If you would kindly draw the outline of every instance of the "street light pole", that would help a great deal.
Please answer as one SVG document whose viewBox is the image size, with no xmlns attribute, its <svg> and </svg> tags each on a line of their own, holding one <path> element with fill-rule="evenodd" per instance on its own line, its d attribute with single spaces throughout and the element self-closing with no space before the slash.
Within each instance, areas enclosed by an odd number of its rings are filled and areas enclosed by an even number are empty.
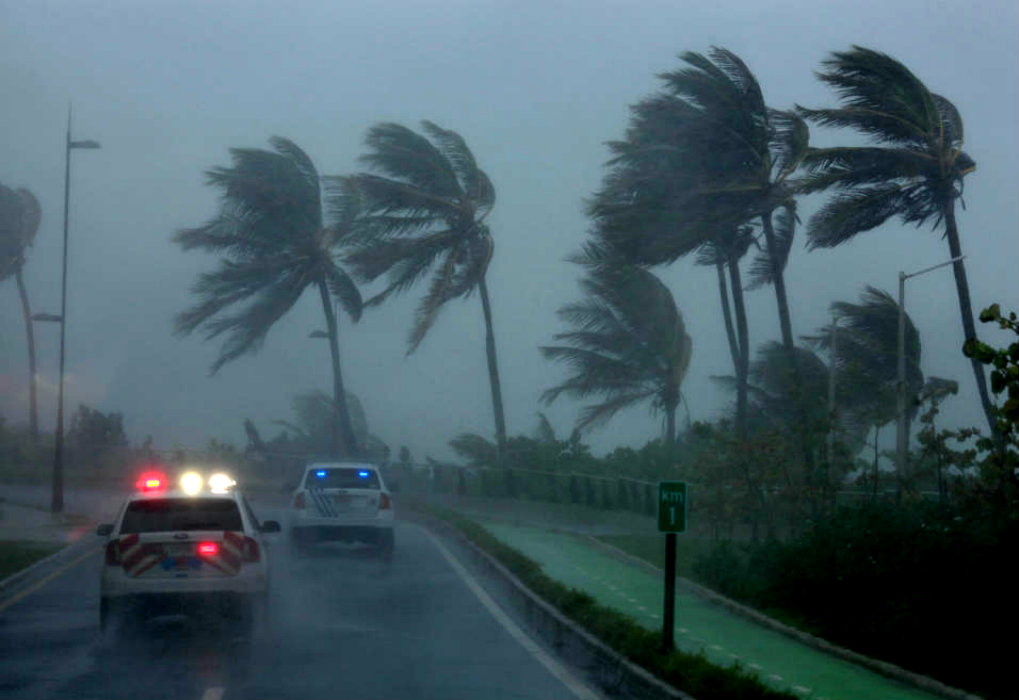
<svg viewBox="0 0 1019 700">
<path fill-rule="evenodd" d="M 62 280 L 61 295 L 59 374 L 58 404 L 51 501 L 51 512 L 58 513 L 63 511 L 64 423 L 64 381 L 65 359 L 66 313 L 68 248 L 69 193 L 70 179 L 70 155 L 72 148 L 97 149 L 101 147 L 96 141 L 71 141 L 71 108 L 69 104 L 65 148 L 65 181 L 64 204 Z"/>
<path fill-rule="evenodd" d="M 900 480 L 905 476 L 908 441 L 906 421 L 906 383 L 905 360 L 905 315 L 904 304 L 905 284 L 906 280 L 952 264 L 966 257 L 960 256 L 948 261 L 908 274 L 900 270 L 899 275 L 897 362 L 897 402 L 896 469 Z"/>
</svg>

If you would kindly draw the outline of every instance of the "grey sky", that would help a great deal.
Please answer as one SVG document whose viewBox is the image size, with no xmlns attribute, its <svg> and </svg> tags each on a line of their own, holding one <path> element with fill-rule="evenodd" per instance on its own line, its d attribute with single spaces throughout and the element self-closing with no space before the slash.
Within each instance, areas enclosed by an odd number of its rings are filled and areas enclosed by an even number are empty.
<svg viewBox="0 0 1019 700">
<path fill-rule="evenodd" d="M 242 419 L 250 417 L 268 434 L 271 419 L 288 417 L 292 394 L 330 385 L 327 345 L 306 335 L 322 325 L 320 303 L 309 295 L 271 334 L 260 354 L 240 359 L 208 378 L 217 345 L 171 336 L 171 316 L 189 305 L 189 286 L 214 259 L 180 252 L 169 240 L 174 229 L 200 224 L 215 212 L 215 193 L 203 184 L 205 168 L 228 164 L 230 146 L 266 147 L 270 135 L 291 137 L 309 153 L 323 175 L 353 171 L 365 130 L 376 121 L 398 121 L 414 128 L 425 118 L 462 133 L 497 187 L 497 205 L 490 221 L 498 246 L 489 276 L 510 434 L 533 431 L 540 393 L 563 376 L 537 352 L 559 329 L 554 310 L 577 297 L 576 272 L 562 259 L 585 239 L 582 201 L 600 184 L 606 152 L 602 142 L 622 136 L 630 104 L 657 88 L 655 73 L 677 66 L 677 53 L 721 45 L 738 53 L 754 70 L 772 107 L 832 105 L 835 97 L 812 76 L 827 52 L 861 44 L 891 53 L 961 109 L 977 171 L 968 178 L 960 225 L 975 311 L 994 301 L 1019 307 L 1019 127 L 1019 9 L 1014 1 L 690 2 L 134 2 L 0 2 L 0 183 L 34 191 L 43 205 L 43 222 L 25 273 L 34 311 L 58 312 L 64 130 L 68 100 L 75 104 L 75 137 L 99 139 L 103 150 L 75 152 L 73 163 L 68 348 L 68 409 L 80 402 L 124 413 L 132 441 L 151 433 L 159 446 L 198 445 L 210 436 L 243 444 Z M 447 439 L 462 431 L 493 432 L 478 298 L 450 304 L 415 356 L 403 357 L 417 291 L 341 327 L 344 379 L 365 405 L 372 430 L 396 449 L 404 443 L 418 456 L 448 457 Z M 866 283 L 895 292 L 897 270 L 916 270 L 949 258 L 940 235 L 892 222 L 840 250 L 806 253 L 802 229 L 787 274 L 795 334 L 809 333 L 825 323 L 831 300 L 855 300 Z M 682 262 L 656 270 L 673 290 L 695 345 L 685 389 L 694 419 L 715 419 L 728 403 L 708 377 L 731 373 L 713 271 Z M 948 269 L 908 282 L 907 306 L 923 336 L 925 373 L 958 379 L 963 391 L 944 408 L 945 424 L 982 424 L 971 371 L 958 350 L 963 339 L 952 275 Z M 26 421 L 28 362 L 15 285 L 0 286 L 0 411 L 11 423 Z M 661 424 L 637 408 L 590 437 L 597 452 L 657 436 Z M 53 425 L 58 334 L 55 325 L 37 325 L 43 426 Z M 748 297 L 753 346 L 779 336 L 774 294 L 769 287 Z M 562 399 L 547 411 L 558 432 L 567 433 L 580 406 Z M 821 199 L 809 198 L 800 209 L 805 220 Z M 816 132 L 817 144 L 850 137 Z M 982 328 L 992 342 L 1006 337 Z"/>
</svg>

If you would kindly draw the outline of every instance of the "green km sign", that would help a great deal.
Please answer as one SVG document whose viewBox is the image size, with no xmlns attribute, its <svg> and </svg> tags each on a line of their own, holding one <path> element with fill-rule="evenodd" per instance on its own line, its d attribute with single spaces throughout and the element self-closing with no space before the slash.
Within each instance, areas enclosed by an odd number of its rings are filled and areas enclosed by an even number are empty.
<svg viewBox="0 0 1019 700">
<path fill-rule="evenodd" d="M 658 497 L 658 532 L 674 533 L 685 532 L 686 524 L 687 483 L 683 482 L 670 482 L 665 481 L 659 482 Z"/>
</svg>

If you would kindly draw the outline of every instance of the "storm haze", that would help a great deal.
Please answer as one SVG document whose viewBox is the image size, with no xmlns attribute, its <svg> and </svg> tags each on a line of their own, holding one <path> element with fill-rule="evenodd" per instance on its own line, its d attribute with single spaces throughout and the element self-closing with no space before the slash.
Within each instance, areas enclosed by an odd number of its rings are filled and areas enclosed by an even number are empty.
<svg viewBox="0 0 1019 700">
<path fill-rule="evenodd" d="M 1012 310 L 1019 301 L 1019 128 L 1019 7 L 1013 2 L 617 2 L 36 2 L 0 0 L 0 183 L 32 190 L 42 204 L 43 220 L 24 272 L 34 312 L 59 312 L 64 150 L 68 102 L 74 106 L 73 138 L 99 140 L 102 150 L 75 152 L 72 159 L 66 406 L 70 412 L 80 403 L 124 414 L 128 438 L 137 443 L 152 434 L 157 447 L 200 446 L 211 436 L 243 446 L 245 417 L 270 437 L 297 393 L 331 388 L 328 344 L 307 336 L 323 326 L 321 303 L 310 293 L 274 327 L 258 354 L 238 359 L 209 377 L 220 343 L 172 334 L 173 316 L 193 303 L 190 286 L 215 258 L 180 251 L 171 234 L 207 222 L 217 211 L 217 192 L 205 184 L 205 170 L 230 163 L 230 147 L 268 148 L 269 136 L 285 136 L 307 151 L 323 176 L 358 172 L 366 129 L 389 120 L 418 130 L 422 118 L 461 133 L 496 188 L 496 208 L 487 220 L 496 243 L 489 281 L 509 435 L 532 432 L 542 409 L 562 437 L 570 431 L 581 404 L 563 399 L 544 409 L 539 395 L 563 378 L 563 369 L 542 359 L 538 350 L 563 329 L 554 311 L 579 297 L 578 270 L 564 259 L 581 245 L 590 228 L 583 203 L 600 185 L 608 152 L 603 142 L 623 137 L 631 105 L 660 87 L 655 74 L 678 67 L 678 53 L 724 47 L 741 56 L 757 76 L 770 107 L 834 107 L 837 96 L 813 76 L 828 53 L 858 44 L 891 54 L 959 108 L 966 126 L 966 150 L 976 161 L 958 218 L 975 313 L 995 301 Z M 422 288 L 367 311 L 357 325 L 340 316 L 340 343 L 346 387 L 362 400 L 371 430 L 395 451 L 406 444 L 416 457 L 450 458 L 448 440 L 460 432 L 493 433 L 481 310 L 477 296 L 448 303 L 418 351 L 406 357 L 408 331 Z M 941 233 L 892 221 L 837 249 L 806 252 L 804 227 L 800 226 L 786 273 L 795 336 L 810 334 L 829 322 L 828 306 L 835 300 L 856 301 L 867 284 L 895 293 L 898 270 L 915 271 L 950 258 Z M 731 399 L 710 378 L 732 373 L 713 270 L 685 260 L 654 270 L 672 290 L 694 344 L 684 390 L 694 420 L 714 420 L 728 412 Z M 952 273 L 946 269 L 908 282 L 906 304 L 922 338 L 924 374 L 959 380 L 961 393 L 943 406 L 943 427 L 984 425 L 972 372 L 960 349 L 964 339 Z M 26 422 L 29 374 L 17 289 L 8 281 L 0 289 L 0 411 L 11 424 Z M 589 438 L 596 453 L 660 436 L 662 423 L 640 407 L 624 413 Z M 59 329 L 52 323 L 36 326 L 42 429 L 53 429 Z M 774 293 L 768 287 L 747 295 L 751 348 L 780 337 Z M 812 127 L 812 145 L 841 144 L 848 135 Z M 802 197 L 799 214 L 805 223 L 825 197 Z M 1000 346 L 1007 336 L 979 323 L 982 339 Z"/>
</svg>

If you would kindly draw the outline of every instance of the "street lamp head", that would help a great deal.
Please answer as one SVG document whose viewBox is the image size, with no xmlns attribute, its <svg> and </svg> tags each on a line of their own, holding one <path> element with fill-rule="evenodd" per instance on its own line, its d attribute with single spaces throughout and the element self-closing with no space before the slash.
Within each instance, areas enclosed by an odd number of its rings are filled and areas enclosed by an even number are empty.
<svg viewBox="0 0 1019 700">
<path fill-rule="evenodd" d="M 101 147 L 97 141 L 91 140 L 82 140 L 78 141 L 71 141 L 67 144 L 69 149 L 100 149 Z"/>
</svg>

